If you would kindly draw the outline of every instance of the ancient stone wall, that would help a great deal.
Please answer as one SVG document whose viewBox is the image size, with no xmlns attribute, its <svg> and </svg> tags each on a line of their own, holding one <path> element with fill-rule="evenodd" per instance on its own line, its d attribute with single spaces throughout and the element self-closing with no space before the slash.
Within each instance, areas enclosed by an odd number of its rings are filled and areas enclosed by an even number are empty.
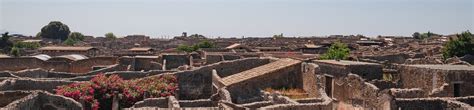
<svg viewBox="0 0 474 110">
<path fill-rule="evenodd" d="M 458 101 L 449 100 L 440 98 L 417 98 L 401 99 L 397 98 L 396 100 L 395 98 L 395 105 L 390 108 L 393 109 L 412 110 L 422 110 L 420 109 L 429 110 L 435 110 L 454 109 L 472 109 L 472 106 L 469 105 Z"/>
<path fill-rule="evenodd" d="M 188 65 L 190 64 L 190 60 L 188 55 L 184 54 L 170 54 L 166 55 L 162 55 L 163 60 L 166 60 L 166 64 L 165 65 L 167 70 L 176 68 L 183 65 Z M 161 60 L 160 62 L 162 62 Z"/>
<path fill-rule="evenodd" d="M 70 62 L 71 61 L 48 61 L 50 60 L 44 61 L 36 58 L 30 57 L 21 57 L 17 58 L 0 58 L 0 71 L 7 70 L 14 71 L 18 71 L 22 70 L 29 69 L 41 68 L 47 70 L 51 70 L 61 72 L 83 73 L 87 72 L 92 71 L 92 67 L 97 66 L 104 66 L 116 64 L 116 58 L 114 57 L 95 57 L 87 59 Z"/>
<path fill-rule="evenodd" d="M 368 82 L 374 85 L 380 89 L 381 90 L 393 88 L 398 88 L 398 87 L 397 83 L 389 81 L 381 80 L 373 80 Z"/>
<path fill-rule="evenodd" d="M 299 64 L 288 66 L 282 69 L 265 74 L 245 81 L 234 84 L 226 88 L 230 91 L 232 97 L 232 101 L 236 103 L 242 103 L 247 101 L 244 101 L 250 99 L 261 96 L 260 95 L 260 90 L 262 90 L 266 88 L 274 88 L 278 89 L 285 88 L 303 88 L 303 82 L 301 72 L 301 63 L 300 62 Z"/>
<path fill-rule="evenodd" d="M 221 55 L 206 55 L 206 64 L 211 64 L 219 62 L 224 60 L 223 56 Z"/>
<path fill-rule="evenodd" d="M 187 107 L 217 107 L 217 103 L 216 101 L 212 101 L 209 99 L 201 99 L 199 100 L 179 100 L 179 103 L 180 107 L 186 108 Z"/>
<path fill-rule="evenodd" d="M 405 60 L 411 57 L 407 54 L 399 53 L 401 54 L 397 54 L 381 55 L 366 56 L 362 56 L 361 58 L 370 59 L 381 61 L 388 61 L 388 63 L 396 63 L 401 64 L 405 63 Z"/>
<path fill-rule="evenodd" d="M 305 93 L 308 93 L 310 97 L 317 97 L 318 95 L 317 83 L 316 72 L 320 71 L 319 70 L 319 66 L 313 63 L 302 63 L 302 80 L 303 90 L 307 92 Z"/>
<path fill-rule="evenodd" d="M 173 73 L 177 76 L 179 83 L 179 88 L 178 99 L 183 100 L 188 100 L 205 99 L 210 98 L 211 95 L 215 93 L 212 92 L 213 85 L 212 87 L 212 70 L 215 69 L 220 76 L 224 76 L 233 74 L 238 73 L 257 66 L 262 65 L 270 61 L 268 59 L 252 58 L 245 58 L 247 59 L 242 59 L 230 61 L 226 61 L 213 64 L 196 68 L 192 70 L 181 71 Z"/>
<path fill-rule="evenodd" d="M 91 58 L 86 59 L 82 60 L 79 60 L 71 63 L 71 68 L 70 72 L 77 73 L 86 73 L 92 71 L 92 67 L 99 66 L 103 66 L 105 67 L 119 63 L 118 62 L 118 57 L 93 57 Z"/>
<path fill-rule="evenodd" d="M 335 77 L 334 80 L 332 94 L 333 94 L 333 98 L 337 99 L 342 103 L 349 104 L 366 108 L 380 109 L 384 106 L 382 106 L 384 102 L 391 100 L 388 98 L 383 96 L 383 95 L 375 85 L 366 82 L 359 76 L 355 74 L 350 74 L 346 77 Z"/>
<path fill-rule="evenodd" d="M 4 91 L 0 92 L 0 108 L 3 107 L 7 106 L 8 104 L 12 103 L 12 102 L 25 97 L 31 94 L 33 92 L 25 91 Z"/>
<path fill-rule="evenodd" d="M 45 80 L 27 79 L 23 79 L 19 78 L 21 79 L 8 79 L 1 82 L 0 83 L 0 91 L 17 90 L 42 90 L 54 93 L 54 89 L 58 88 L 57 87 L 57 86 L 66 85 L 74 82 L 70 81 L 54 80 Z"/>
<path fill-rule="evenodd" d="M 381 79 L 383 74 L 382 66 L 378 64 L 370 63 L 372 64 L 353 64 L 349 63 L 345 64 L 337 64 L 338 62 L 332 63 L 321 61 L 315 61 L 316 64 L 319 65 L 320 71 L 321 74 L 325 74 L 334 76 L 335 77 L 343 77 L 350 73 L 359 75 L 360 76 L 365 79 L 370 80 L 377 79 Z M 350 62 L 352 61 L 344 61 L 346 62 Z M 358 62 L 351 62 L 353 63 L 357 63 Z"/>
<path fill-rule="evenodd" d="M 43 69 L 39 68 L 35 69 L 31 69 L 23 70 L 11 73 L 19 77 L 37 78 L 68 78 L 75 77 L 78 75 L 76 74 L 63 72 L 59 72 L 47 71 Z"/>
<path fill-rule="evenodd" d="M 78 110 L 82 110 L 82 105 L 79 103 L 70 98 L 64 97 L 65 96 L 54 95 L 50 93 L 44 92 L 33 92 L 33 93 L 21 99 L 15 101 L 11 103 L 3 108 L 1 109 L 8 109 L 29 110 L 52 110 L 63 109 Z"/>
<path fill-rule="evenodd" d="M 422 89 L 418 88 L 405 89 L 395 88 L 391 88 L 393 89 L 389 89 L 388 92 L 391 95 L 396 98 L 417 98 L 424 97 L 424 91 Z"/>
<path fill-rule="evenodd" d="M 30 57 L 21 57 L 19 58 L 0 58 L 0 71 L 4 71 L 6 70 L 13 71 L 17 71 L 27 69 L 41 68 L 42 65 L 43 67 L 43 62 L 45 61 L 36 58 Z"/>
<path fill-rule="evenodd" d="M 431 96 L 446 97 L 454 97 L 454 89 L 453 84 L 460 84 L 460 96 L 470 96 L 474 95 L 474 82 L 472 79 L 474 76 L 474 71 L 464 70 L 448 70 L 434 69 L 404 65 L 399 69 L 402 86 L 402 88 L 421 88 L 424 92 L 425 97 Z"/>
<path fill-rule="evenodd" d="M 134 108 L 149 107 L 164 108 L 168 108 L 168 98 L 164 97 L 160 97 L 162 98 L 149 98 L 142 101 L 137 102 L 131 107 Z"/>
</svg>

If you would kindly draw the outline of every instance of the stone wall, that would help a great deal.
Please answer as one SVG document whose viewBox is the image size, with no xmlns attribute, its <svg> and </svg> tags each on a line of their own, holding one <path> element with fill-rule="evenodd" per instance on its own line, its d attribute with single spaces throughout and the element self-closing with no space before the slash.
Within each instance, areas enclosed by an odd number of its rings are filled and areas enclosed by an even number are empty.
<svg viewBox="0 0 474 110">
<path fill-rule="evenodd" d="M 317 81 L 316 74 L 319 70 L 319 66 L 313 63 L 302 63 L 302 74 L 303 90 L 307 92 L 305 93 L 308 93 L 310 97 L 318 97 Z"/>
<path fill-rule="evenodd" d="M 386 95 L 382 94 L 379 89 L 374 85 L 366 82 L 359 76 L 355 74 L 350 74 L 346 77 L 336 77 L 334 78 L 332 94 L 333 98 L 337 99 L 340 103 L 351 104 L 352 106 L 356 106 L 364 108 L 375 109 L 383 109 L 383 104 L 389 101 L 390 99 L 391 98 Z"/>
<path fill-rule="evenodd" d="M 320 74 L 326 74 L 331 75 L 335 77 L 343 77 L 350 73 L 359 75 L 360 76 L 365 79 L 370 80 L 377 79 L 381 79 L 383 74 L 382 66 L 378 64 L 372 63 L 361 62 L 347 61 L 340 61 L 328 60 L 324 61 L 322 60 L 320 61 L 316 60 L 313 62 L 319 65 L 320 70 Z"/>
<path fill-rule="evenodd" d="M 396 63 L 401 64 L 405 63 L 405 60 L 411 57 L 407 54 L 401 53 L 400 54 L 396 54 L 384 55 L 379 55 L 367 56 L 363 56 L 359 58 L 370 59 L 381 61 L 388 61 L 388 63 Z"/>
<path fill-rule="evenodd" d="M 389 89 L 388 92 L 391 95 L 396 98 L 417 98 L 424 97 L 424 93 L 422 89 L 418 88 L 405 89 L 395 88 L 391 88 L 393 89 Z"/>
<path fill-rule="evenodd" d="M 77 74 L 63 72 L 59 72 L 47 71 L 43 69 L 39 68 L 35 69 L 31 69 L 23 70 L 11 73 L 19 77 L 36 78 L 70 78 L 78 76 Z"/>
<path fill-rule="evenodd" d="M 77 110 L 81 110 L 83 109 L 81 104 L 77 102 L 70 98 L 64 97 L 65 96 L 54 95 L 50 93 L 44 92 L 33 92 L 33 93 L 21 99 L 17 100 L 13 102 L 1 109 L 8 109 L 29 110 L 53 110 L 62 109 Z"/>
<path fill-rule="evenodd" d="M 180 66 L 185 65 L 189 65 L 190 63 L 190 57 L 188 55 L 184 54 L 164 54 L 163 56 L 162 54 L 162 59 L 165 60 L 166 60 L 166 64 L 164 65 L 166 69 L 167 70 L 177 68 Z M 164 61 L 159 61 L 162 62 Z"/>
<path fill-rule="evenodd" d="M 12 103 L 12 102 L 25 97 L 31 94 L 33 92 L 27 91 L 4 91 L 0 92 L 0 108 L 3 107 L 7 106 L 8 104 Z"/>
<path fill-rule="evenodd" d="M 73 81 L 52 80 L 43 80 L 29 79 L 25 79 L 19 78 L 21 79 L 8 79 L 1 82 L 0 83 L 0 91 L 17 90 L 42 90 L 54 93 L 54 89 L 58 88 L 56 87 L 58 86 L 65 85 L 73 83 Z"/>
<path fill-rule="evenodd" d="M 210 98 L 211 95 L 215 93 L 212 92 L 213 87 L 212 84 L 212 70 L 215 69 L 218 75 L 222 77 L 222 76 L 226 76 L 241 72 L 246 70 L 269 62 L 269 59 L 259 58 L 244 58 L 246 59 L 241 59 L 230 61 L 226 61 L 200 67 L 194 68 L 193 70 L 189 70 L 181 71 L 173 73 L 177 76 L 179 83 L 179 88 L 178 99 L 183 100 L 188 100 L 205 99 Z"/>
<path fill-rule="evenodd" d="M 402 99 L 396 98 L 394 104 L 391 108 L 392 109 L 412 110 L 435 110 L 454 109 L 472 109 L 472 106 L 469 105 L 458 101 L 448 100 L 440 98 L 418 98 Z"/>
<path fill-rule="evenodd" d="M 199 100 L 179 100 L 179 103 L 180 107 L 186 108 L 187 107 L 217 107 L 217 103 L 216 101 L 212 101 L 209 99 L 201 99 Z"/>
<path fill-rule="evenodd" d="M 164 97 L 160 97 L 162 98 L 149 98 L 142 101 L 137 102 L 131 107 L 134 108 L 149 107 L 164 108 L 168 108 L 168 98 Z"/>
<path fill-rule="evenodd" d="M 303 88 L 303 83 L 301 71 L 301 63 L 299 63 L 294 65 L 288 66 L 282 69 L 275 71 L 250 79 L 228 86 L 227 88 L 230 92 L 232 97 L 232 101 L 235 103 L 241 103 L 248 102 L 244 100 L 247 100 L 257 98 L 261 95 L 260 90 L 267 88 L 281 89 L 282 88 Z"/>
<path fill-rule="evenodd" d="M 114 57 L 95 57 L 87 59 L 70 62 L 64 61 L 45 61 L 32 57 L 22 57 L 16 58 L 12 57 L 14 58 L 0 58 L 0 71 L 6 71 L 4 70 L 14 71 L 18 71 L 28 69 L 32 69 L 39 68 L 47 70 L 51 70 L 61 72 L 83 73 L 87 72 L 92 71 L 92 67 L 97 66 L 104 66 L 116 64 L 116 58 Z"/>
<path fill-rule="evenodd" d="M 446 70 L 438 69 L 424 68 L 432 65 L 423 65 L 426 67 L 412 66 L 408 65 L 404 65 L 399 69 L 402 86 L 402 88 L 421 88 L 424 92 L 425 97 L 431 96 L 444 97 L 454 97 L 454 89 L 453 84 L 458 83 L 460 84 L 460 96 L 470 96 L 474 95 L 474 82 L 472 79 L 474 76 L 474 71 L 466 70 L 454 70 L 456 68 L 451 67 L 453 70 Z"/>
<path fill-rule="evenodd" d="M 18 58 L 0 58 L 0 71 L 4 71 L 6 70 L 13 71 L 17 71 L 26 69 L 30 69 L 41 68 L 42 65 L 43 67 L 43 62 L 45 61 L 36 58 L 30 57 L 22 57 Z"/>
<path fill-rule="evenodd" d="M 206 64 L 211 64 L 219 62 L 224 60 L 223 56 L 221 55 L 206 55 Z"/>
<path fill-rule="evenodd" d="M 118 57 L 94 57 L 90 58 L 73 62 L 71 64 L 71 68 L 70 72 L 77 73 L 86 73 L 92 71 L 92 67 L 99 66 L 103 66 L 105 67 L 119 63 L 118 62 Z"/>
</svg>

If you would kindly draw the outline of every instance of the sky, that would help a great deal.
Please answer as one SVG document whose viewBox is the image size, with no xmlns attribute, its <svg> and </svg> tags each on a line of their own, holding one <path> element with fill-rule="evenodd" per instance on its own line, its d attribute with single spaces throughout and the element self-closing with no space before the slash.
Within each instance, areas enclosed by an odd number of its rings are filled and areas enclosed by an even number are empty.
<svg viewBox="0 0 474 110">
<path fill-rule="evenodd" d="M 153 37 L 169 37 L 181 35 L 182 32 L 201 34 L 210 37 L 255 37 L 270 36 L 282 33 L 286 36 L 317 36 L 362 34 L 368 36 L 386 35 L 405 36 L 410 36 L 415 32 L 425 32 L 429 31 L 441 34 L 452 34 L 474 29 L 474 0 L 0 0 L 0 31 L 34 36 L 46 25 L 51 21 L 60 21 L 68 26 L 72 32 L 80 32 L 86 35 L 101 36 L 110 31 L 119 36 L 135 34 L 147 35 Z"/>
</svg>

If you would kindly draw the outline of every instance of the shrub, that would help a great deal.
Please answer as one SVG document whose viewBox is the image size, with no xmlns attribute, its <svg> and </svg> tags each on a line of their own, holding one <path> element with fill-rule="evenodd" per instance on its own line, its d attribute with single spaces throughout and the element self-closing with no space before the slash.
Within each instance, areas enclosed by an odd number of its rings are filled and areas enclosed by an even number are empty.
<svg viewBox="0 0 474 110">
<path fill-rule="evenodd" d="M 338 60 L 347 59 L 349 55 L 349 51 L 350 51 L 346 44 L 338 42 L 335 42 L 335 43 L 331 45 L 331 46 L 326 53 L 321 56 L 321 59 L 326 60 L 331 59 Z"/>
<path fill-rule="evenodd" d="M 474 43 L 473 35 L 468 31 L 466 31 L 461 34 L 457 34 L 457 39 L 451 39 L 444 45 L 443 52 L 443 58 L 445 59 L 456 56 L 459 57 L 461 57 L 467 54 L 469 54 L 474 55 Z"/>
<path fill-rule="evenodd" d="M 74 83 L 67 85 L 63 86 L 59 86 L 56 90 L 56 94 L 61 95 L 72 98 L 77 101 L 82 101 L 91 104 L 93 110 L 102 109 L 111 109 L 112 101 L 115 94 L 120 100 L 120 107 L 130 107 L 136 102 L 143 100 L 146 93 L 149 93 L 149 98 L 158 97 L 163 97 L 170 96 L 174 95 L 177 88 L 177 81 L 176 77 L 172 75 L 168 75 L 154 76 L 146 78 L 135 80 L 124 80 L 117 75 L 111 75 L 108 77 L 103 74 L 98 74 L 93 78 L 89 81 L 85 82 Z"/>
</svg>

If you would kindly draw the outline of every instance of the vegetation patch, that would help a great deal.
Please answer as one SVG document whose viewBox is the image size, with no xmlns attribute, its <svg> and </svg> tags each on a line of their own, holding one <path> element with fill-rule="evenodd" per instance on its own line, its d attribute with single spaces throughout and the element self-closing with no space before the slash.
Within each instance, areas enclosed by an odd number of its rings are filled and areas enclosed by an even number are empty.
<svg viewBox="0 0 474 110">
<path fill-rule="evenodd" d="M 174 75 L 167 75 L 155 76 L 134 80 L 124 80 L 117 75 L 106 76 L 103 74 L 99 74 L 89 81 L 74 83 L 67 85 L 63 86 L 59 86 L 56 90 L 56 94 L 61 95 L 72 98 L 77 101 L 86 103 L 86 108 L 96 110 L 100 109 L 107 110 L 112 109 L 112 102 L 114 97 L 119 99 L 119 104 L 121 108 L 127 107 L 131 107 L 134 103 L 142 100 L 145 98 L 151 98 L 171 96 L 175 95 L 175 93 L 178 87 L 177 80 Z M 87 105 L 91 105 L 88 108 Z"/>
</svg>

